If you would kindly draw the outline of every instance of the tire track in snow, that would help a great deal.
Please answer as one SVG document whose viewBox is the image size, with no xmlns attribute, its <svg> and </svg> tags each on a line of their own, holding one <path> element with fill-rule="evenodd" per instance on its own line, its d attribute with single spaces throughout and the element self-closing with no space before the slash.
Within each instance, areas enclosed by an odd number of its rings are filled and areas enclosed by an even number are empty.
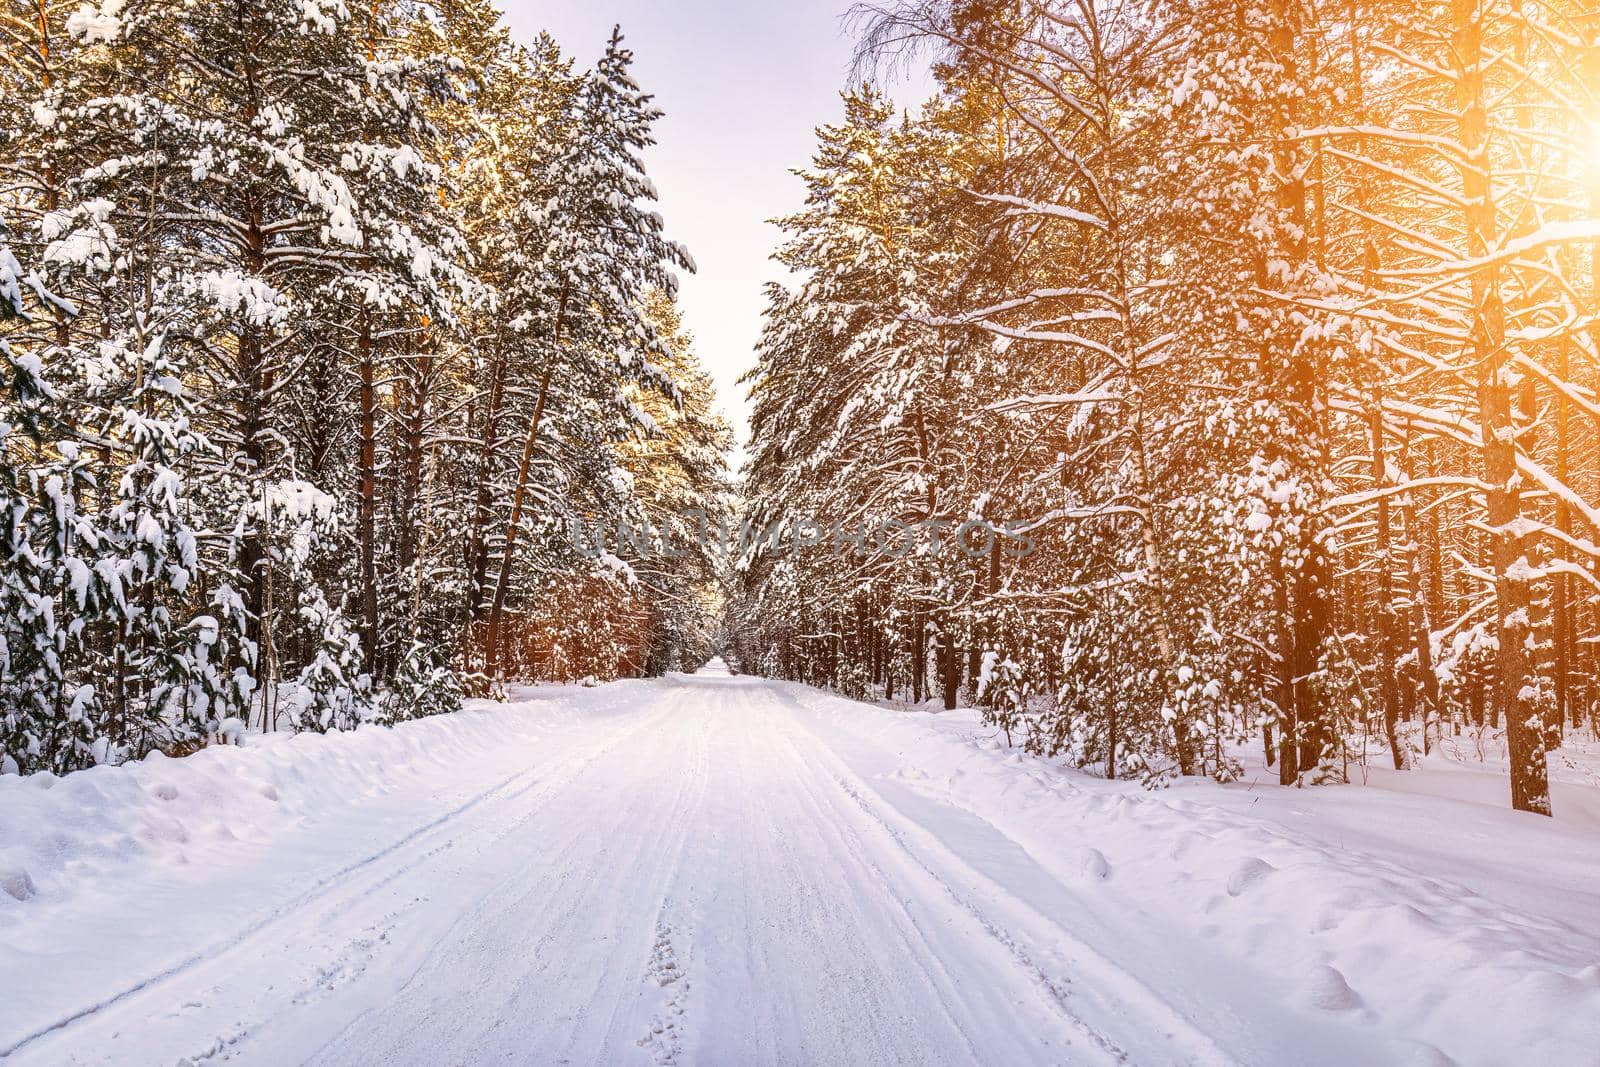
<svg viewBox="0 0 1600 1067">
<path fill-rule="evenodd" d="M 1060 1063 L 1070 1034 L 1001 953 L 987 948 L 983 933 L 916 877 L 891 884 L 875 861 L 885 859 L 898 871 L 893 845 L 875 836 L 867 841 L 823 802 L 816 775 L 785 736 L 785 711 L 762 688 L 726 685 L 716 754 L 720 772 L 689 872 L 703 893 L 687 895 L 688 907 L 700 922 L 690 976 L 696 983 L 696 1039 L 689 1047 L 688 1063 L 860 1063 L 864 1064 Z M 922 919 L 908 917 L 905 894 L 915 895 Z"/>
<path fill-rule="evenodd" d="M 650 1049 L 660 1067 L 676 1064 L 683 1045 L 683 1019 L 689 981 L 678 967 L 677 953 L 667 916 L 673 905 L 672 887 L 680 873 L 690 834 L 698 824 L 709 779 L 709 746 L 710 720 L 704 716 L 693 716 L 693 708 L 681 707 L 671 713 L 689 726 L 692 737 L 679 742 L 692 756 L 688 766 L 675 776 L 679 788 L 663 827 L 645 839 L 656 844 L 648 878 L 655 907 L 654 939 L 646 959 L 621 973 L 633 974 L 642 988 L 641 1001 L 649 994 L 652 980 L 658 989 L 676 984 L 661 1007 L 668 1017 L 652 1016 L 649 1033 L 640 1038 L 635 1031 L 621 1032 L 619 1014 L 625 1002 L 620 996 L 612 1001 L 601 1049 L 610 1050 L 615 1042 L 630 1041 L 636 1047 Z M 694 699 L 691 687 L 680 686 L 678 704 L 687 706 Z M 667 840 L 669 829 L 671 845 L 660 848 L 660 843 Z"/>
<path fill-rule="evenodd" d="M 930 960 L 947 974 L 942 957 L 901 894 L 901 886 L 884 871 L 875 857 L 901 860 L 901 870 L 932 890 L 930 897 L 954 902 L 969 920 L 973 920 L 984 935 L 1007 951 L 1014 963 L 1023 963 L 1022 971 L 1056 1019 L 1065 1024 L 1071 1033 L 1088 1041 L 1090 1054 L 1103 1064 L 1126 1064 L 1129 1054 L 1071 1010 L 1063 981 L 1053 979 L 1020 953 L 1016 940 L 978 911 L 941 876 L 909 851 L 908 846 L 869 811 L 867 821 L 848 803 L 839 803 L 840 781 L 817 768 L 814 759 L 803 753 L 787 729 L 783 735 L 797 767 L 804 768 L 804 779 L 819 818 L 835 828 L 845 840 L 853 862 L 872 872 L 919 938 L 924 952 L 911 954 L 926 971 L 925 959 Z M 888 853 L 868 845 L 867 835 L 883 840 L 886 835 L 892 846 Z M 976 1063 L 984 1057 L 968 1043 Z M 848 798 L 860 805 L 860 798 L 851 794 Z M 1086 1051 L 1074 1045 L 1075 1053 Z"/>
<path fill-rule="evenodd" d="M 873 882 L 882 889 L 884 897 L 893 902 L 895 912 L 915 936 L 915 941 L 899 926 L 895 930 L 906 960 L 913 962 L 937 994 L 944 1013 L 958 1033 L 973 1063 L 983 1062 L 984 1056 L 961 1021 L 967 1005 L 947 994 L 946 987 L 956 989 L 960 979 L 947 965 L 944 957 L 902 894 L 903 887 L 890 879 L 858 830 L 845 821 L 830 817 L 832 813 L 822 791 L 817 788 L 817 776 L 786 729 L 781 738 L 796 773 L 796 780 L 804 789 L 817 821 L 836 836 L 843 854 L 840 859 L 871 875 Z"/>
<path fill-rule="evenodd" d="M 686 694 L 668 688 L 650 722 L 585 768 L 585 781 L 536 813 L 538 820 L 501 846 L 532 879 L 505 876 L 432 937 L 432 943 L 398 986 L 351 1019 L 310 1054 L 310 1062 L 337 1064 L 409 1062 L 617 1062 L 642 1055 L 638 1038 L 648 1030 L 647 1013 L 659 1005 L 649 973 L 650 948 L 657 935 L 654 922 L 672 907 L 668 890 L 705 791 L 707 723 L 684 708 Z M 414 1019 L 413 1029 L 401 1034 L 388 1024 L 394 1016 Z"/>
<path fill-rule="evenodd" d="M 844 764 L 801 720 L 807 712 L 803 705 L 777 686 L 764 687 L 789 713 L 789 720 L 805 734 L 806 746 L 816 758 L 796 757 L 817 770 L 851 802 L 851 807 L 881 832 L 952 901 L 975 920 L 1001 945 L 1047 994 L 1067 1022 L 1114 1062 L 1150 1062 L 1141 1052 L 1138 1059 L 1099 1027 L 1086 1021 L 1073 1007 L 1075 984 L 1061 970 L 1093 976 L 1092 984 L 1084 987 L 1107 1010 L 1137 1033 L 1162 1033 L 1173 1056 L 1167 1062 L 1205 1067 L 1237 1067 L 1237 1061 L 1216 1045 L 1215 1041 L 1127 970 L 1072 934 L 1060 921 L 1039 912 L 957 856 L 925 828 L 905 816 L 873 793 L 870 786 Z M 977 894 L 961 891 L 959 881 L 983 890 L 984 897 L 1005 901 L 1024 925 L 1047 924 L 1049 935 L 1020 937 L 974 902 Z M 1025 942 L 1048 947 L 1066 957 L 1047 969 L 1025 946 Z M 1109 992 L 1146 1017 L 1129 1021 L 1102 995 Z"/>
</svg>

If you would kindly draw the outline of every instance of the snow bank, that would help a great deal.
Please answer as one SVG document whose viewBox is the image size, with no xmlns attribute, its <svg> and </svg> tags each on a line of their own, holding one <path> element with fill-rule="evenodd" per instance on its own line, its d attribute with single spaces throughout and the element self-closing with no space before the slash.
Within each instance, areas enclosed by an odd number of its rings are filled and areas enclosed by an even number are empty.
<svg viewBox="0 0 1600 1067">
<path fill-rule="evenodd" d="M 829 723 L 828 735 L 854 734 L 864 745 L 838 754 L 891 802 L 900 788 L 967 810 L 1024 846 L 1041 868 L 1084 887 L 1104 943 L 1095 946 L 1180 1002 L 1179 976 L 1211 967 L 1246 1015 L 1267 997 L 1307 1024 L 1338 1020 L 1386 1034 L 1394 1061 L 1422 1064 L 1600 1063 L 1600 841 L 1583 816 L 1600 800 L 1569 781 L 1563 792 L 1578 817 L 1571 825 L 1475 803 L 1352 786 L 1303 789 L 1196 782 L 1152 792 L 1131 783 L 1109 782 L 1012 750 L 970 710 L 928 715 L 863 706 L 795 685 L 789 693 Z M 896 751 L 903 762 L 889 764 L 871 754 Z M 1466 793 L 1487 787 L 1470 780 L 1457 784 Z M 1467 772 L 1432 769 L 1424 773 L 1461 776 Z M 1235 966 L 1250 979 L 1225 979 Z M 1078 915 L 1073 930 L 1094 928 Z"/>
<path fill-rule="evenodd" d="M 531 742 L 574 713 L 564 690 L 520 692 L 522 714 L 507 714 L 506 707 L 471 701 L 464 712 L 385 727 L 370 725 L 349 732 L 247 735 L 240 745 L 211 747 L 179 760 L 155 753 L 140 761 L 91 768 L 60 777 L 45 772 L 29 776 L 0 775 L 0 931 L 18 918 L 17 909 L 70 898 L 79 886 L 102 885 L 120 871 L 143 866 L 184 867 L 212 862 L 237 843 L 262 841 L 325 817 L 358 797 L 400 792 L 438 772 L 510 745 Z"/>
</svg>

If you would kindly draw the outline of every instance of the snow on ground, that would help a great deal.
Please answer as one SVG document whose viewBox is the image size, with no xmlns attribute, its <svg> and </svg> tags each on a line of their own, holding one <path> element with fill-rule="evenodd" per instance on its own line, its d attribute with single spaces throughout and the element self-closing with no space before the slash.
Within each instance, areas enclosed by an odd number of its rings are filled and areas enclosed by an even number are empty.
<svg viewBox="0 0 1600 1067">
<path fill-rule="evenodd" d="M 1010 751 L 967 710 L 931 716 L 863 706 L 801 687 L 710 671 L 656 682 L 519 690 L 507 705 L 344 735 L 253 738 L 244 746 L 54 778 L 0 778 L 0 1061 L 11 1064 L 866 1063 L 1600 1064 L 1600 835 L 1583 816 L 1552 822 L 1461 799 L 1401 792 L 1424 776 L 1471 773 L 1441 765 L 1373 788 L 1187 784 L 1163 791 L 1098 780 Z M 1483 783 L 1444 783 L 1466 797 Z"/>
<path fill-rule="evenodd" d="M 969 709 L 932 715 L 884 709 L 861 716 L 854 705 L 811 691 L 798 691 L 832 731 L 862 740 L 858 772 L 927 800 L 973 812 L 1026 850 L 1060 880 L 1104 879 L 1103 893 L 1072 926 L 1082 936 L 1099 924 L 1097 945 L 1139 973 L 1154 977 L 1166 956 L 1172 967 L 1161 995 L 1180 1003 L 1196 975 L 1186 961 L 1211 959 L 1213 991 L 1231 980 L 1225 970 L 1238 965 L 1244 982 L 1225 996 L 1235 1007 L 1259 998 L 1399 1038 L 1382 1062 L 1600 1064 L 1600 835 L 1590 817 L 1600 793 L 1571 774 L 1556 794 L 1567 815 L 1554 821 L 1507 810 L 1503 766 L 1474 769 L 1439 758 L 1418 772 L 1372 771 L 1373 786 L 1284 789 L 1261 779 L 1225 786 L 1195 781 L 1152 792 L 1134 783 L 1108 782 L 1014 752 Z M 1148 934 L 1149 962 L 1138 962 L 1140 933 Z M 1263 1049 L 1243 1061 L 1271 1062 Z M 1431 784 L 1446 796 L 1415 793 Z M 1304 1050 L 1287 1059 L 1309 1062 Z"/>
</svg>

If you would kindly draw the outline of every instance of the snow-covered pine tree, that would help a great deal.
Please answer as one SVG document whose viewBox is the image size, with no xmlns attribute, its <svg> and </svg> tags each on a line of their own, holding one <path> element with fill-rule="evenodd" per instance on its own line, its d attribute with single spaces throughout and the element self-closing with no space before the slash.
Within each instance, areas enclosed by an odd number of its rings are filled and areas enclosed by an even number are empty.
<svg viewBox="0 0 1600 1067">
<path fill-rule="evenodd" d="M 101 760 L 109 752 L 95 688 L 82 674 L 84 618 L 99 610 L 105 599 L 104 582 L 93 566 L 101 538 L 80 502 L 90 486 L 87 456 L 74 437 L 68 412 L 36 351 L 16 351 L 6 335 L 0 335 L 0 517 L 5 522 L 0 541 L 0 773 L 72 770 Z M 37 271 L 25 271 L 8 244 L 8 230 L 0 217 L 0 322 L 7 330 L 37 314 L 70 316 L 76 309 L 46 288 Z"/>
<path fill-rule="evenodd" d="M 443 320 L 457 252 L 437 213 L 438 170 L 424 158 L 428 133 L 417 94 L 431 72 L 420 60 L 379 55 L 375 27 L 362 25 L 341 5 L 307 7 L 273 0 L 227 9 L 149 1 L 83 13 L 74 25 L 84 41 L 104 44 L 114 76 L 128 89 L 87 103 L 82 120 L 121 125 L 130 131 L 115 171 L 90 174 L 123 194 L 122 214 L 149 215 L 159 257 L 135 268 L 162 275 L 193 304 L 186 331 L 167 333 L 167 347 L 208 384 L 204 402 L 222 458 L 205 479 L 200 501 L 213 524 L 234 531 L 233 547 L 265 688 L 275 681 L 280 660 L 297 640 L 291 623 L 281 635 L 271 586 L 282 550 L 259 523 L 272 483 L 284 474 L 320 466 L 319 456 L 301 451 L 282 416 L 331 346 L 355 348 L 362 384 L 375 373 L 373 347 L 404 343 L 420 314 Z M 330 381 L 342 406 L 368 446 L 376 401 L 370 389 L 334 378 Z M 370 520 L 369 465 L 357 461 L 354 491 Z M 362 567 L 362 606 L 371 607 L 371 568 Z M 342 468 L 325 472 L 328 490 L 344 490 Z M 372 643 L 377 625 L 368 617 L 364 633 Z M 371 553 L 370 538 L 363 538 L 362 559 Z"/>
<path fill-rule="evenodd" d="M 655 364 L 662 346 L 643 304 L 650 289 L 677 290 L 672 268 L 693 269 L 688 253 L 662 235 L 663 220 L 646 206 L 657 197 L 638 153 L 653 143 L 652 127 L 661 114 L 630 75 L 632 57 L 615 30 L 604 54 L 575 99 L 574 142 L 556 159 L 554 200 L 518 204 L 523 223 L 534 226 L 540 265 L 522 283 L 536 288 L 528 297 L 547 313 L 539 319 L 512 318 L 512 326 L 531 331 L 540 368 L 514 479 L 496 576 L 490 588 L 485 634 L 485 667 L 491 678 L 499 675 L 503 624 L 515 569 L 516 553 L 537 465 L 548 461 L 539 448 L 546 419 L 585 402 L 612 430 L 613 440 L 636 420 L 621 387 L 629 380 L 658 388 L 671 388 Z M 567 523 L 553 524 L 564 537 Z"/>
<path fill-rule="evenodd" d="M 468 69 L 483 72 L 470 88 L 477 106 L 469 113 L 447 112 L 450 145 L 460 157 L 465 228 L 487 299 L 473 312 L 467 332 L 473 347 L 466 436 L 476 444 L 458 459 L 453 498 L 467 532 L 465 573 L 460 581 L 463 657 L 474 670 L 484 667 L 481 629 L 492 597 L 489 571 L 496 528 L 505 521 L 521 438 L 538 400 L 543 335 L 560 311 L 550 300 L 544 257 L 547 209 L 561 194 L 560 162 L 577 135 L 576 118 L 582 79 L 551 38 L 542 34 L 528 50 L 510 46 L 499 33 L 480 31 L 458 44 L 468 57 Z"/>
<path fill-rule="evenodd" d="M 415 642 L 401 659 L 394 678 L 380 705 L 379 715 L 385 721 L 394 722 L 456 712 L 461 709 L 464 695 L 461 681 L 439 651 L 430 649 L 420 642 Z"/>
<path fill-rule="evenodd" d="M 1078 557 L 1069 581 L 1075 589 L 1130 582 L 1139 594 L 1099 630 L 1105 648 L 1138 633 L 1153 641 L 1150 669 L 1132 675 L 1143 687 L 1134 702 L 1163 710 L 1171 763 L 1187 774 L 1199 770 L 1190 726 L 1171 697 L 1184 651 L 1184 627 L 1178 612 L 1163 481 L 1171 455 L 1164 453 L 1166 368 L 1174 335 L 1157 313 L 1151 275 L 1154 199 L 1140 195 L 1141 169 L 1160 145 L 1160 119 L 1151 99 L 1151 74 L 1166 58 L 1169 40 L 1165 17 L 1148 20 L 1128 9 L 1081 4 L 1072 19 L 1058 18 L 1051 4 L 1025 2 L 994 12 L 957 5 L 910 3 L 889 5 L 868 25 L 868 44 L 906 35 L 932 42 L 969 81 L 986 81 L 1015 117 L 1011 165 L 968 193 L 1003 210 L 995 233 L 1012 239 L 1019 256 L 1002 293 L 969 302 L 932 322 L 946 329 L 982 331 L 1002 343 L 1024 342 L 1047 349 L 1065 371 L 1063 385 L 1030 403 L 1029 397 L 1006 398 L 1011 411 L 1042 405 L 1063 414 L 1076 407 L 1095 461 L 1064 468 L 1063 495 L 1037 529 L 1041 536 L 1064 538 Z M 1076 714 L 1098 714 L 1098 708 L 1079 706 Z"/>
</svg>

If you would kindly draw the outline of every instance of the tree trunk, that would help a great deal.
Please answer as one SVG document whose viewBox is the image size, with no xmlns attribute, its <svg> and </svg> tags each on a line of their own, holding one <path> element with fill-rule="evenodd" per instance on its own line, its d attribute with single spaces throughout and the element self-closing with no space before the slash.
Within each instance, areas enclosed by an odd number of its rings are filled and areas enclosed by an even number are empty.
<svg viewBox="0 0 1600 1067">
<path fill-rule="evenodd" d="M 494 360 L 490 372 L 490 386 L 483 416 L 480 447 L 476 472 L 477 480 L 467 542 L 467 579 L 466 602 L 463 609 L 469 641 L 482 615 L 488 563 L 488 531 L 492 516 L 494 473 L 494 461 L 499 446 L 498 427 L 503 404 L 507 368 L 503 349 L 496 344 Z"/>
<path fill-rule="evenodd" d="M 1600 734 L 1600 704 L 1593 703 L 1593 680 L 1597 670 L 1594 644 L 1587 644 L 1579 655 L 1579 673 L 1582 680 L 1581 697 L 1572 709 L 1572 721 L 1576 725 L 1581 722 L 1584 704 L 1589 704 L 1591 728 Z M 1589 333 L 1591 353 L 1600 356 L 1600 236 L 1590 241 L 1590 268 L 1591 290 L 1588 310 L 1591 318 Z M 1600 9 L 1591 10 L 1587 23 L 1589 45 L 1584 52 L 1582 64 L 1586 84 L 1592 87 L 1600 84 Z M 1592 165 L 1589 171 L 1589 218 L 1600 218 L 1600 165 Z M 1591 92 L 1591 112 L 1586 116 L 1591 131 L 1600 130 L 1600 103 Z M 1596 616 L 1600 620 L 1600 604 L 1596 604 Z M 1600 533 L 1590 529 L 1591 538 Z M 1590 151 L 1600 151 L 1592 146 Z"/>
<path fill-rule="evenodd" d="M 538 435 L 546 406 L 555 359 L 558 352 L 571 288 L 563 285 L 551 338 L 551 352 L 540 378 L 535 408 L 526 438 L 514 490 L 511 515 L 507 525 L 501 562 L 490 609 L 488 629 L 488 660 L 485 668 L 491 678 L 497 678 L 500 667 L 499 649 L 505 602 L 510 581 L 517 535 L 520 526 L 530 472 Z"/>
<path fill-rule="evenodd" d="M 500 643 L 505 603 L 510 582 L 517 536 L 520 526 L 535 446 L 547 399 L 552 370 L 548 363 L 541 376 L 535 409 L 530 425 L 518 471 L 513 497 L 511 514 L 507 525 L 501 561 L 489 613 L 487 674 L 492 678 L 497 678 L 500 665 Z"/>
<path fill-rule="evenodd" d="M 1274 694 L 1279 713 L 1278 743 L 1280 784 L 1287 786 L 1297 784 L 1301 770 L 1300 747 L 1302 725 L 1299 719 L 1294 693 L 1293 673 L 1295 664 L 1294 635 L 1289 606 L 1289 585 L 1288 576 L 1280 560 L 1274 559 L 1274 577 L 1273 586 L 1278 634 L 1278 650 Z"/>
<path fill-rule="evenodd" d="M 1402 509 L 1402 519 L 1407 540 L 1406 548 L 1410 610 L 1409 627 L 1418 661 L 1418 672 L 1423 698 L 1422 725 L 1422 746 L 1425 756 L 1430 750 L 1430 723 L 1437 730 L 1443 708 L 1439 684 L 1432 657 L 1432 636 L 1428 598 L 1428 575 L 1424 575 L 1424 553 L 1418 542 L 1419 523 L 1412 497 L 1408 494 Z M 1408 461 L 1406 475 L 1410 474 Z"/>
<path fill-rule="evenodd" d="M 1391 547 L 1391 510 L 1388 497 L 1381 494 L 1377 499 L 1378 637 L 1377 669 L 1385 732 L 1395 769 L 1403 769 L 1406 762 L 1398 736 L 1399 700 L 1395 671 L 1399 645 L 1397 615 L 1394 604 Z M 1381 492 L 1389 485 L 1382 416 L 1382 393 L 1380 389 L 1375 394 L 1373 406 L 1369 414 L 1369 424 L 1372 453 L 1372 475 L 1375 487 Z"/>
<path fill-rule="evenodd" d="M 1496 600 L 1497 636 L 1495 710 L 1505 714 L 1513 808 L 1550 815 L 1544 729 L 1528 648 L 1530 595 L 1525 539 L 1520 527 L 1522 512 L 1509 350 L 1506 345 L 1498 266 L 1492 265 L 1471 274 L 1471 347 L 1476 367 L 1483 470 L 1487 488 L 1487 520 L 1491 533 L 1491 562 Z M 1498 246 L 1497 222 L 1487 155 L 1487 119 L 1484 100 L 1481 8 L 1473 0 L 1454 0 L 1453 60 L 1456 64 L 1460 139 L 1467 158 L 1462 167 L 1467 257 L 1482 258 Z"/>
<path fill-rule="evenodd" d="M 262 527 L 271 520 L 266 511 L 270 505 L 265 492 L 266 467 L 266 396 L 269 383 L 264 370 L 260 331 L 253 324 L 241 326 L 236 338 L 235 373 L 238 390 L 235 398 L 247 493 L 263 511 L 256 522 L 247 526 L 239 548 L 239 563 L 246 585 L 243 599 L 256 629 L 247 636 L 256 642 L 261 666 L 257 679 L 263 692 L 276 681 L 271 668 L 271 611 L 267 593 L 269 561 Z M 252 201 L 247 212 L 247 223 L 241 251 L 246 274 L 259 277 L 265 265 L 265 240 L 260 206 Z"/>
<path fill-rule="evenodd" d="M 908 643 L 911 660 L 911 683 L 913 704 L 920 704 L 923 699 L 926 664 L 926 648 L 925 644 L 926 618 L 921 608 L 913 609 Z"/>
<path fill-rule="evenodd" d="M 404 573 L 412 568 L 420 550 L 419 526 L 416 520 L 421 503 L 424 460 L 427 444 L 427 416 L 433 373 L 433 355 L 417 351 L 408 364 L 407 380 L 399 415 L 399 436 L 398 447 L 401 472 L 398 507 L 402 521 L 398 523 L 397 551 L 399 570 Z"/>
<path fill-rule="evenodd" d="M 1311 685 L 1329 629 L 1329 561 L 1313 515 L 1307 515 L 1300 527 L 1296 565 L 1288 576 L 1289 588 L 1286 607 L 1290 613 L 1288 654 L 1288 694 L 1292 702 L 1296 750 L 1294 762 L 1298 770 L 1313 770 L 1331 743 L 1331 727 Z M 1291 271 L 1298 273 L 1309 261 L 1307 198 L 1298 138 L 1288 135 L 1298 125 L 1295 101 L 1287 99 L 1280 121 L 1285 125 L 1273 144 L 1274 168 L 1278 176 L 1275 197 L 1277 207 L 1291 221 L 1292 233 L 1283 254 L 1288 257 Z M 1273 383 L 1286 398 L 1298 431 L 1309 435 L 1312 443 L 1299 446 L 1312 449 L 1315 464 L 1321 440 L 1315 364 L 1309 357 L 1281 351 L 1284 339 L 1279 337 L 1268 354 Z M 1280 66 L 1285 84 L 1299 85 L 1298 37 L 1300 10 L 1297 0 L 1273 0 L 1268 46 Z"/>
<path fill-rule="evenodd" d="M 357 538 L 360 574 L 361 629 L 360 636 L 363 660 L 371 671 L 376 665 L 379 626 L 375 536 L 376 496 L 377 487 L 376 458 L 377 407 L 371 322 L 369 312 L 364 307 L 360 313 L 358 336 L 359 413 Z"/>
<path fill-rule="evenodd" d="M 1554 657 L 1554 682 L 1557 720 L 1564 725 L 1570 721 L 1577 726 L 1579 722 L 1572 698 L 1572 645 L 1574 628 L 1569 575 L 1560 570 L 1552 579 Z M 1557 390 L 1554 398 L 1556 410 L 1556 478 L 1563 485 L 1569 485 L 1570 411 L 1564 391 Z M 1572 535 L 1572 511 L 1565 500 L 1557 499 L 1555 506 L 1555 525 L 1562 538 L 1556 550 L 1559 564 L 1570 564 L 1570 550 L 1566 539 Z M 1563 339 L 1560 343 L 1558 374 L 1563 383 L 1570 381 L 1570 340 Z"/>
<path fill-rule="evenodd" d="M 962 675 L 962 657 L 955 635 L 953 622 L 947 616 L 943 625 L 940 639 L 943 665 L 943 705 L 946 710 L 956 709 Z"/>
</svg>

